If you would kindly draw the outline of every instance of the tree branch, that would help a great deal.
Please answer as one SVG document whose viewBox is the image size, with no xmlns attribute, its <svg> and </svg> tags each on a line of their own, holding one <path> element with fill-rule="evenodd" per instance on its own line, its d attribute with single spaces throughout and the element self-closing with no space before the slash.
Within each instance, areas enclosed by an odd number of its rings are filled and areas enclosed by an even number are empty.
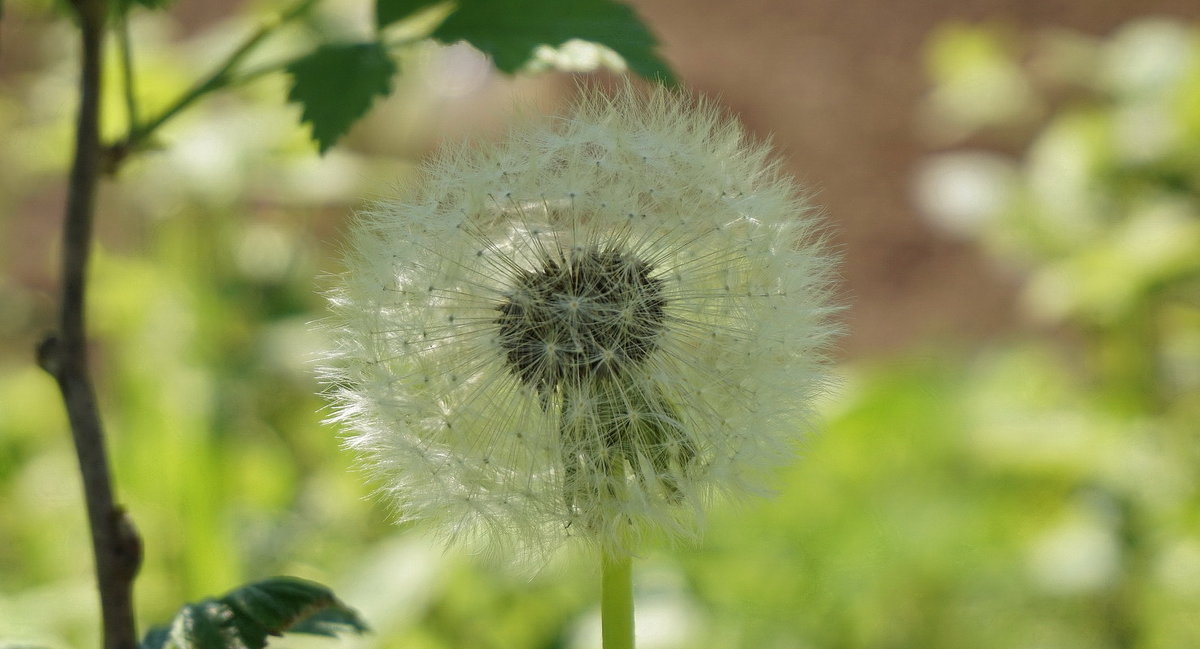
<svg viewBox="0 0 1200 649">
<path fill-rule="evenodd" d="M 96 188 L 102 154 L 99 136 L 99 115 L 103 34 L 107 8 L 105 0 L 72 0 L 80 21 L 82 39 L 80 93 L 74 160 L 71 168 L 65 213 L 58 332 L 39 344 L 38 361 L 57 381 L 65 403 L 80 466 L 92 539 L 102 616 L 104 649 L 134 649 L 137 643 L 132 601 L 132 585 L 141 561 L 141 541 L 122 508 L 114 503 L 104 437 L 88 367 L 84 319 L 86 272 L 89 255 Z"/>
</svg>

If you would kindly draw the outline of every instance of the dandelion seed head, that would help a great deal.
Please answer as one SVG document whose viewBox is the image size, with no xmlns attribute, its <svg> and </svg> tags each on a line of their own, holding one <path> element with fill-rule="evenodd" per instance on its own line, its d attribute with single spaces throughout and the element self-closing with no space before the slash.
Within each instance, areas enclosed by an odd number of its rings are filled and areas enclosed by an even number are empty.
<svg viewBox="0 0 1200 649">
<path fill-rule="evenodd" d="M 401 199 L 380 202 L 357 217 L 349 235 L 346 268 L 330 298 L 334 347 L 323 369 L 336 420 L 403 520 L 427 520 L 450 539 L 537 555 L 574 536 L 610 551 L 629 551 L 646 532 L 693 539 L 702 527 L 703 513 L 714 498 L 760 492 L 770 469 L 787 460 L 809 422 L 813 399 L 826 385 L 826 352 L 838 329 L 830 321 L 833 259 L 819 242 L 819 223 L 793 181 L 781 175 L 766 146 L 750 141 L 736 123 L 678 93 L 661 89 L 642 95 L 628 88 L 608 97 L 592 90 L 566 116 L 518 125 L 502 142 L 446 148 L 427 164 Z"/>
<path fill-rule="evenodd" d="M 507 358 L 509 369 L 523 382 L 542 391 L 577 390 L 580 384 L 602 380 L 620 380 L 631 375 L 656 346 L 665 319 L 661 280 L 651 277 L 649 265 L 621 249 L 574 248 L 567 255 L 536 260 L 536 270 L 519 273 L 508 295 L 497 308 L 498 341 Z"/>
</svg>

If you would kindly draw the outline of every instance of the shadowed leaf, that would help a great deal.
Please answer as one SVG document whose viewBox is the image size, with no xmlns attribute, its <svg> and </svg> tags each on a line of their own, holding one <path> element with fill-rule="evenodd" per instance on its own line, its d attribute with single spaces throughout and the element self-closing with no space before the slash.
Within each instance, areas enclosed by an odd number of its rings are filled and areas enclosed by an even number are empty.
<svg viewBox="0 0 1200 649">
<path fill-rule="evenodd" d="M 397 21 L 408 17 L 421 10 L 439 3 L 442 0 L 376 0 L 375 7 L 376 28 L 382 29 Z"/>
<path fill-rule="evenodd" d="M 346 632 L 363 633 L 368 628 L 355 611 L 342 604 L 329 589 L 316 583 L 289 577 L 276 577 L 241 587 L 216 600 L 208 599 L 183 606 L 169 625 L 154 627 L 148 631 L 139 649 L 260 649 L 266 646 L 268 637 L 281 635 L 286 632 L 331 636 Z"/>
<path fill-rule="evenodd" d="M 311 124 L 313 138 L 318 144 L 320 152 L 324 153 L 360 118 L 367 112 L 376 97 L 389 94 L 392 80 L 397 68 L 381 44 L 371 42 L 363 43 L 326 45 L 288 66 L 287 70 L 294 81 L 287 99 L 302 106 L 302 121 Z"/>
<path fill-rule="evenodd" d="M 673 83 L 673 77 L 667 65 L 656 53 L 656 40 L 630 7 L 613 0 L 574 0 L 570 2 L 558 0 L 460 0 L 459 7 L 434 33 L 435 38 L 448 43 L 465 40 L 490 55 L 499 69 L 509 73 L 515 72 L 530 59 L 536 47 L 543 44 L 556 47 L 573 38 L 604 45 L 616 52 L 626 61 L 631 69 L 644 77 Z"/>
</svg>

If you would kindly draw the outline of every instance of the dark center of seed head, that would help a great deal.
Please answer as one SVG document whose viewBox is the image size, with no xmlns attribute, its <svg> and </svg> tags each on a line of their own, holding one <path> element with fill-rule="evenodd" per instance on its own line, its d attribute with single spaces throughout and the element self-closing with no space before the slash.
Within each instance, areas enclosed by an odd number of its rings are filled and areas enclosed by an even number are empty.
<svg viewBox="0 0 1200 649">
<path fill-rule="evenodd" d="M 630 253 L 616 249 L 586 248 L 561 257 L 544 259 L 539 269 L 524 272 L 516 278 L 505 300 L 498 307 L 498 342 L 514 375 L 527 385 L 543 390 L 622 375 L 635 367 L 656 349 L 665 317 L 662 280 L 649 276 L 653 268 Z"/>
</svg>

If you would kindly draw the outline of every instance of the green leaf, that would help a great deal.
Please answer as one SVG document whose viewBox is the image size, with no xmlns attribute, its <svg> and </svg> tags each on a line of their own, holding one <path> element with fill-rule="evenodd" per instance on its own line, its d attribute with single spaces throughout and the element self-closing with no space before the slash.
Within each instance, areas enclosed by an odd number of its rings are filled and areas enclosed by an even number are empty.
<svg viewBox="0 0 1200 649">
<path fill-rule="evenodd" d="M 344 633 L 360 633 L 367 630 L 365 626 L 349 609 L 339 609 L 327 608 L 319 611 L 305 618 L 291 628 L 291 632 L 330 637 L 335 637 Z"/>
<path fill-rule="evenodd" d="M 169 641 L 171 628 L 170 625 L 159 625 L 149 629 L 142 641 L 139 645 L 139 649 L 164 649 Z"/>
<path fill-rule="evenodd" d="M 410 16 L 421 10 L 439 3 L 444 0 L 376 0 L 375 7 L 376 29 L 382 29 L 393 23 Z"/>
<path fill-rule="evenodd" d="M 214 600 L 205 600 L 200 602 L 186 605 L 177 613 L 171 625 L 169 645 L 181 649 L 234 649 L 243 646 L 253 649 L 259 649 L 267 644 L 265 634 L 261 636 L 253 632 L 247 633 L 248 638 L 242 639 L 242 645 L 238 644 L 240 633 L 239 622 L 226 605 Z M 256 636 L 260 641 L 254 643 Z"/>
<path fill-rule="evenodd" d="M 321 153 L 325 152 L 365 114 L 377 96 L 386 95 L 391 91 L 391 82 L 397 67 L 379 42 L 325 45 L 306 56 L 290 64 L 286 69 L 294 81 L 287 99 L 302 106 L 302 121 L 311 125 L 313 138 L 317 143 Z"/>
<path fill-rule="evenodd" d="M 637 74 L 673 83 L 673 77 L 666 63 L 657 56 L 655 38 L 629 7 L 614 0 L 459 0 L 459 9 L 449 16 L 435 31 L 434 37 L 447 43 L 465 40 L 491 55 L 498 69 L 510 73 L 515 72 L 530 59 L 535 48 L 540 45 L 559 46 L 570 39 L 579 39 L 605 45 L 618 53 Z"/>
<path fill-rule="evenodd" d="M 183 606 L 169 625 L 154 627 L 148 631 L 138 649 L 260 649 L 266 646 L 267 638 L 287 632 L 331 636 L 346 632 L 362 633 L 369 630 L 357 613 L 340 602 L 328 588 L 316 583 L 289 577 L 276 577 L 238 588 L 218 599 L 208 599 Z"/>
</svg>

